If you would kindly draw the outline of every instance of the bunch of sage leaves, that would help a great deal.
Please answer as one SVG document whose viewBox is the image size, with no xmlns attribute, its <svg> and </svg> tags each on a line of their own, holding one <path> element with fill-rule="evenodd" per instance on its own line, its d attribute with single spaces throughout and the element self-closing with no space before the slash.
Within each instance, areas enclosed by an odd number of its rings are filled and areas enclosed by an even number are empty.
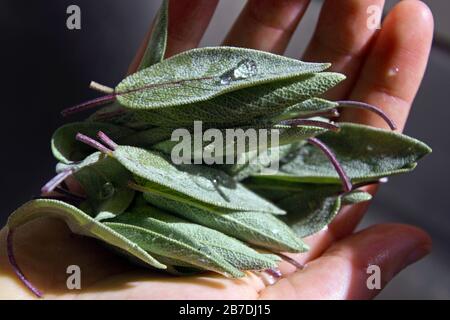
<svg viewBox="0 0 450 320">
<path fill-rule="evenodd" d="M 182 274 L 208 270 L 230 277 L 243 277 L 246 270 L 263 270 L 277 268 L 281 252 L 303 252 L 309 248 L 301 239 L 325 228 L 344 205 L 370 200 L 371 195 L 357 188 L 392 175 L 409 172 L 415 168 L 417 161 L 432 151 L 424 143 L 398 133 L 350 123 L 335 124 L 329 119 L 338 113 L 338 108 L 362 107 L 376 112 L 394 126 L 387 116 L 375 107 L 355 102 L 335 102 L 322 99 L 321 95 L 344 79 L 345 75 L 325 71 L 331 66 L 326 63 L 309 63 L 256 50 L 230 47 L 195 48 L 164 60 L 167 37 L 168 1 L 163 1 L 146 51 L 137 72 L 127 77 L 113 89 L 93 84 L 108 95 L 63 111 L 64 116 L 107 103 L 83 122 L 68 123 L 55 131 L 51 143 L 52 151 L 57 161 L 57 175 L 43 187 L 42 196 L 23 205 L 10 216 L 7 225 L 9 258 L 17 274 L 34 293 L 40 294 L 20 271 L 13 254 L 12 235 L 14 230 L 28 221 L 48 215 L 63 218 L 73 232 L 100 240 L 147 266 L 177 274 Z M 274 175 L 263 174 L 264 165 L 249 161 L 239 164 L 203 165 L 175 164 L 169 158 L 174 145 L 170 138 L 173 131 L 181 127 L 192 131 L 194 121 L 202 121 L 204 128 L 264 128 L 279 131 L 280 145 L 270 149 L 279 155 L 280 168 Z M 64 180 L 71 175 L 82 187 L 84 194 L 75 194 L 64 187 Z M 260 156 L 257 152 L 246 150 L 250 159 Z"/>
</svg>

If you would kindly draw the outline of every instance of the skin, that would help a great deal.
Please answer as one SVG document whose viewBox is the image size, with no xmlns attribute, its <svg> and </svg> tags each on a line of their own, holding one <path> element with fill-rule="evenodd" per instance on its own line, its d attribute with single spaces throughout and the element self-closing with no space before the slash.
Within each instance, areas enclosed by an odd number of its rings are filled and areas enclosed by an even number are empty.
<svg viewBox="0 0 450 320">
<path fill-rule="evenodd" d="M 91 239 L 72 234 L 62 221 L 51 219 L 41 219 L 31 222 L 17 230 L 14 242 L 17 261 L 28 278 L 50 299 L 329 299 L 371 299 L 381 290 L 369 290 L 366 285 L 368 264 L 380 265 L 383 288 L 398 272 L 430 253 L 431 239 L 425 232 L 411 226 L 396 224 L 382 224 L 354 233 L 355 228 L 365 213 L 369 204 L 365 203 L 344 208 L 328 228 L 306 239 L 312 249 L 307 253 L 290 256 L 306 266 L 300 271 L 284 261 L 280 266 L 283 276 L 275 285 L 267 286 L 259 275 L 251 273 L 243 279 L 234 280 L 207 273 L 189 277 L 174 277 L 135 267 Z M 433 17 L 427 6 L 419 0 L 405 0 L 398 3 L 385 18 L 381 30 L 369 30 L 366 25 L 367 17 L 366 9 L 371 5 L 383 6 L 384 0 L 348 0 L 344 1 L 326 0 L 311 41 L 302 59 L 308 61 L 333 62 L 333 70 L 345 73 L 349 79 L 328 94 L 331 99 L 350 99 L 367 102 L 383 108 L 396 122 L 400 131 L 404 128 L 410 108 L 421 82 L 428 60 L 433 34 Z M 255 48 L 282 54 L 308 5 L 307 0 L 249 0 L 225 39 L 223 44 Z M 171 0 L 170 5 L 170 18 L 168 56 L 197 46 L 215 10 L 218 0 Z M 4 228 L 0 234 L 0 298 L 29 299 L 35 298 L 17 279 L 7 261 L 5 241 L 6 232 Z M 386 124 L 371 114 L 358 110 L 347 110 L 342 115 L 342 120 L 368 124 L 385 128 Z M 82 290 L 66 290 L 66 267 L 73 264 L 80 265 L 82 272 Z M 134 71 L 142 53 L 142 48 L 130 68 L 130 72 Z M 376 186 L 369 189 L 374 194 Z"/>
</svg>

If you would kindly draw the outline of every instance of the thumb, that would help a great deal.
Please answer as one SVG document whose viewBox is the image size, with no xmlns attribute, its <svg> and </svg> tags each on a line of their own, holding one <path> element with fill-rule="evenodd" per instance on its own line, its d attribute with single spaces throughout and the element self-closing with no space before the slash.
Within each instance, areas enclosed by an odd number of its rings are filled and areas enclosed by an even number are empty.
<svg viewBox="0 0 450 320">
<path fill-rule="evenodd" d="M 261 293 L 260 298 L 267 299 L 370 299 L 376 296 L 394 276 L 409 265 L 419 260 L 429 253 L 431 248 L 431 238 L 423 231 L 411 226 L 395 224 L 385 224 L 371 227 L 348 237 L 331 246 L 323 255 L 307 264 L 305 268 L 296 272 L 281 280 L 273 286 L 266 289 Z"/>
</svg>

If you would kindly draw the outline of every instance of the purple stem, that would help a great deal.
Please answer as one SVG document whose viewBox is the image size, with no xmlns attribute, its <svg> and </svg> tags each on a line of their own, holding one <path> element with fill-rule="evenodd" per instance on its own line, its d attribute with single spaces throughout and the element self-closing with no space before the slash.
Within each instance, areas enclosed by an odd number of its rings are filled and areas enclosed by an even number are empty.
<svg viewBox="0 0 450 320">
<path fill-rule="evenodd" d="M 116 94 L 110 94 L 112 95 L 108 95 L 91 100 L 64 110 L 61 113 L 63 117 L 65 117 L 82 111 L 90 109 L 96 106 L 101 105 L 112 102 L 116 97 Z"/>
<path fill-rule="evenodd" d="M 63 182 L 66 178 L 72 174 L 72 170 L 69 169 L 69 170 L 62 171 L 62 172 L 58 174 L 44 185 L 41 189 L 41 193 L 44 194 L 48 193 L 52 191 Z"/>
<path fill-rule="evenodd" d="M 326 122 L 316 120 L 300 119 L 289 119 L 291 120 L 286 120 L 281 122 L 281 124 L 288 125 L 310 126 L 313 126 L 322 128 L 327 129 L 333 131 L 338 131 L 341 129 L 337 125 Z"/>
<path fill-rule="evenodd" d="M 309 138 L 307 141 L 312 144 L 319 148 L 329 159 L 339 176 L 342 182 L 344 189 L 345 192 L 348 192 L 352 190 L 352 184 L 348 176 L 332 151 L 322 142 L 316 138 Z"/>
<path fill-rule="evenodd" d="M 114 151 L 118 146 L 112 139 L 107 136 L 104 132 L 100 131 L 97 134 L 97 135 L 100 140 Z"/>
<path fill-rule="evenodd" d="M 337 109 L 329 109 L 331 110 L 319 111 L 313 113 L 302 115 L 297 118 L 302 119 L 316 117 L 337 118 L 338 117 L 341 115 Z"/>
<path fill-rule="evenodd" d="M 300 270 L 304 268 L 304 265 L 302 264 L 290 257 L 281 253 L 275 253 L 284 260 L 292 265 L 298 269 L 300 269 Z"/>
<path fill-rule="evenodd" d="M 281 278 L 282 276 L 282 274 L 280 270 L 273 268 L 269 269 L 266 269 L 265 272 L 270 275 L 277 279 Z"/>
<path fill-rule="evenodd" d="M 8 232 L 7 239 L 7 253 L 9 262 L 13 270 L 23 284 L 34 294 L 39 298 L 42 297 L 42 294 L 25 276 L 18 265 L 14 255 L 13 244 L 13 230 L 9 230 Z"/>
<path fill-rule="evenodd" d="M 77 132 L 76 139 L 77 140 L 86 144 L 98 150 L 103 153 L 107 154 L 111 154 L 113 151 L 109 149 L 100 143 L 93 139 L 87 136 Z"/>
<path fill-rule="evenodd" d="M 131 93 L 142 91 L 152 88 L 156 88 L 168 85 L 176 86 L 186 82 L 208 80 L 215 78 L 210 76 L 208 77 L 203 77 L 188 79 L 183 79 L 175 81 L 162 83 L 150 84 L 137 88 L 126 90 L 122 92 L 118 92 L 91 100 L 75 106 L 62 111 L 62 114 L 64 117 L 70 115 L 86 110 L 91 109 L 92 107 L 111 102 L 118 96 Z"/>
<path fill-rule="evenodd" d="M 339 106 L 345 106 L 358 108 L 370 111 L 378 115 L 388 124 L 391 129 L 392 130 L 396 130 L 397 127 L 393 120 L 381 109 L 373 105 L 367 103 L 354 101 L 336 101 L 336 104 L 337 102 Z"/>
</svg>

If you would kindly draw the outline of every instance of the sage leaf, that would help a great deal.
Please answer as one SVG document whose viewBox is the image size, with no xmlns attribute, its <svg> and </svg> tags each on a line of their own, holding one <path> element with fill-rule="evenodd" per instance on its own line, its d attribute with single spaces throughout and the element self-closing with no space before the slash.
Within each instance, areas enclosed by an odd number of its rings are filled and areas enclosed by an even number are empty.
<svg viewBox="0 0 450 320">
<path fill-rule="evenodd" d="M 121 140 L 121 144 L 128 145 L 139 147 L 148 148 L 154 147 L 154 145 L 170 138 L 174 129 L 173 128 L 159 127 L 154 127 L 148 129 L 139 131 L 126 137 Z"/>
<path fill-rule="evenodd" d="M 36 199 L 28 202 L 20 207 L 10 215 L 7 222 L 7 226 L 11 232 L 22 225 L 34 219 L 45 217 L 55 217 L 64 220 L 73 233 L 98 239 L 128 254 L 133 256 L 147 265 L 159 269 L 164 269 L 167 267 L 155 259 L 136 243 L 131 240 L 127 236 L 117 232 L 102 223 L 95 220 L 77 208 L 61 201 L 46 199 Z"/>
<path fill-rule="evenodd" d="M 321 72 L 302 75 L 292 79 L 268 83 L 235 91 L 204 101 L 186 105 L 180 105 L 148 110 L 138 110 L 136 116 L 143 122 L 159 126 L 176 128 L 181 126 L 186 127 L 191 127 L 194 121 L 201 121 L 205 127 L 223 128 L 252 123 L 259 121 L 266 123 L 290 106 L 294 105 L 322 94 L 346 78 L 339 73 Z"/>
<path fill-rule="evenodd" d="M 112 158 L 106 157 L 88 166 L 84 167 L 79 170 L 74 172 L 75 179 L 79 182 L 87 196 L 86 204 L 83 207 L 85 212 L 95 217 L 96 221 L 114 217 L 124 212 L 129 206 L 133 200 L 135 192 L 126 185 L 131 178 L 131 175 L 122 165 Z"/>
<path fill-rule="evenodd" d="M 295 233 L 300 237 L 306 237 L 315 233 L 321 230 L 329 224 L 338 213 L 342 205 L 340 196 L 321 194 L 316 191 L 306 191 L 283 199 L 276 203 L 280 206 L 290 211 L 283 220 L 290 226 Z"/>
<path fill-rule="evenodd" d="M 146 251 L 177 260 L 184 261 L 200 268 L 216 272 L 231 277 L 241 277 L 245 275 L 230 264 L 208 247 L 204 246 L 188 237 L 170 225 L 147 216 L 146 219 L 140 219 L 142 215 L 134 215 L 126 213 L 120 216 L 120 222 L 104 222 L 105 225 L 135 242 L 141 245 Z"/>
<path fill-rule="evenodd" d="M 174 150 L 180 143 L 187 144 L 191 152 L 187 154 L 176 155 L 181 159 L 193 163 L 198 160 L 203 161 L 205 157 L 211 157 L 210 161 L 219 162 L 223 164 L 227 162 L 227 157 L 232 156 L 233 163 L 240 164 L 245 163 L 245 159 L 250 160 L 254 152 L 258 153 L 259 148 L 261 152 L 272 147 L 276 147 L 297 142 L 318 135 L 327 131 L 327 128 L 308 126 L 304 126 L 272 125 L 272 126 L 238 127 L 233 128 L 228 134 L 229 129 L 216 130 L 217 136 L 220 137 L 219 141 L 206 141 L 202 138 L 202 144 L 198 147 L 195 142 L 195 137 L 191 140 L 191 134 L 182 137 L 178 140 L 168 140 L 160 142 L 152 146 L 152 149 L 156 150 L 168 155 L 172 155 Z M 272 146 L 272 135 L 276 136 L 276 146 Z M 225 142 L 222 137 L 226 137 Z M 237 159 L 243 157 L 238 162 Z"/>
<path fill-rule="evenodd" d="M 121 214 L 126 211 L 126 210 L 132 202 L 135 195 L 135 191 L 126 187 L 114 188 L 114 194 L 106 200 L 102 201 L 101 204 L 96 206 L 94 210 L 96 211 L 95 218 L 96 220 L 100 221 L 113 218 Z"/>
<path fill-rule="evenodd" d="M 420 141 L 398 133 L 356 124 L 340 124 L 340 133 L 327 132 L 317 137 L 333 150 L 338 160 L 353 183 L 375 181 L 383 177 L 411 171 L 415 166 L 417 161 L 432 151 L 430 148 Z M 305 144 L 297 154 L 293 155 L 286 163 L 282 165 L 278 174 L 269 178 L 314 183 L 340 183 L 337 173 L 322 152 L 313 146 Z"/>
<path fill-rule="evenodd" d="M 160 208 L 176 214 L 183 217 L 188 220 L 208 227 L 251 244 L 264 248 L 277 251 L 302 252 L 307 250 L 307 246 L 283 223 L 271 214 L 255 211 L 242 211 L 232 210 L 210 206 L 201 208 L 182 202 L 151 194 L 144 194 L 144 198 L 150 203 Z"/>
<path fill-rule="evenodd" d="M 167 44 L 168 32 L 168 26 L 169 12 L 168 14 L 169 0 L 163 0 L 162 4 L 156 16 L 151 35 L 148 44 L 138 68 L 138 70 L 142 70 L 155 64 L 162 61 L 164 58 L 165 53 Z"/>
<path fill-rule="evenodd" d="M 131 110 L 127 109 L 116 101 L 112 103 L 101 108 L 89 116 L 85 121 L 88 122 L 101 123 L 105 123 L 123 127 L 128 128 L 134 130 L 144 130 L 148 129 L 152 126 L 138 119 L 136 113 Z"/>
<path fill-rule="evenodd" d="M 104 123 L 86 122 L 75 122 L 64 125 L 56 130 L 51 139 L 51 146 L 54 157 L 59 161 L 67 164 L 82 160 L 92 153 L 92 149 L 76 140 L 75 137 L 77 133 L 82 133 L 89 136 L 94 136 L 98 131 L 102 131 L 109 135 L 113 139 L 119 139 L 131 134 L 135 132 L 130 129 Z"/>
<path fill-rule="evenodd" d="M 261 254 L 245 245 L 241 242 L 215 230 L 178 218 L 152 207 L 148 205 L 131 209 L 131 211 L 112 220 L 114 222 L 131 224 L 152 230 L 156 229 L 160 229 L 172 237 L 179 236 L 182 241 L 202 251 L 211 252 L 220 257 L 239 270 L 261 270 L 276 267 L 279 258 L 274 255 Z M 176 256 L 170 256 L 172 265 L 185 266 L 200 266 L 192 262 L 191 258 L 183 260 Z M 164 251 L 163 256 L 168 257 Z M 200 260 L 205 259 L 201 255 Z"/>
<path fill-rule="evenodd" d="M 69 170 L 73 172 L 79 171 L 80 170 L 85 167 L 93 164 L 108 156 L 105 155 L 100 152 L 94 152 L 81 161 L 68 163 L 60 162 L 57 163 L 56 168 L 56 173 L 58 173 Z"/>
<path fill-rule="evenodd" d="M 345 205 L 357 204 L 358 203 L 370 201 L 372 199 L 372 195 L 369 193 L 364 191 L 356 190 L 342 196 L 342 204 Z"/>
<path fill-rule="evenodd" d="M 127 77 L 116 87 L 115 93 L 120 104 L 132 109 L 153 109 L 178 105 L 183 105 L 206 100 L 225 93 L 265 83 L 292 78 L 302 75 L 320 72 L 328 68 L 330 64 L 314 63 L 309 63 L 264 52 L 250 49 L 230 47 L 211 47 L 207 48 L 194 49 L 181 53 Z"/>
<path fill-rule="evenodd" d="M 264 152 L 251 151 L 246 153 L 245 158 L 249 160 L 243 164 L 237 163 L 228 165 L 226 164 L 214 166 L 232 176 L 237 181 L 241 181 L 253 175 L 262 173 L 265 169 L 275 163 L 279 166 L 283 159 L 299 150 L 301 143 L 293 143 L 291 144 L 284 145 L 277 147 L 273 147 Z"/>
<path fill-rule="evenodd" d="M 276 123 L 280 121 L 295 118 L 313 116 L 321 112 L 329 111 L 339 107 L 338 103 L 319 98 L 312 98 L 293 105 L 289 107 L 284 110 L 278 115 L 271 120 Z"/>
<path fill-rule="evenodd" d="M 232 209 L 262 211 L 277 214 L 285 213 L 272 204 L 256 195 L 234 180 L 223 172 L 215 169 L 204 166 L 192 165 L 183 165 L 175 166 L 164 155 L 154 152 L 135 147 L 127 146 L 118 146 L 112 155 L 116 159 L 125 167 L 136 176 L 142 179 L 137 179 L 137 183 L 143 187 L 145 192 L 149 192 L 161 194 L 192 203 L 202 203 Z"/>
<path fill-rule="evenodd" d="M 150 230 L 148 226 L 145 228 L 133 225 L 111 222 L 104 222 L 104 224 L 113 230 L 141 246 L 147 251 L 158 253 L 162 255 L 171 257 L 177 260 L 187 261 L 201 268 L 219 273 L 229 277 L 243 277 L 243 273 L 227 263 L 227 262 L 207 248 L 203 251 L 190 245 L 183 243 L 183 239 L 179 239 L 179 235 L 173 234 L 166 235 L 164 231 L 154 230 Z"/>
<path fill-rule="evenodd" d="M 336 185 L 301 183 L 289 181 L 279 181 L 275 185 L 271 179 L 250 179 L 246 181 L 246 185 L 261 196 L 271 200 L 281 208 L 286 210 L 287 214 L 281 218 L 300 237 L 306 237 L 315 233 L 321 230 L 329 224 L 338 213 L 344 204 L 354 204 L 371 200 L 371 195 L 363 191 L 355 190 L 345 194 L 342 193 L 340 186 Z"/>
</svg>

